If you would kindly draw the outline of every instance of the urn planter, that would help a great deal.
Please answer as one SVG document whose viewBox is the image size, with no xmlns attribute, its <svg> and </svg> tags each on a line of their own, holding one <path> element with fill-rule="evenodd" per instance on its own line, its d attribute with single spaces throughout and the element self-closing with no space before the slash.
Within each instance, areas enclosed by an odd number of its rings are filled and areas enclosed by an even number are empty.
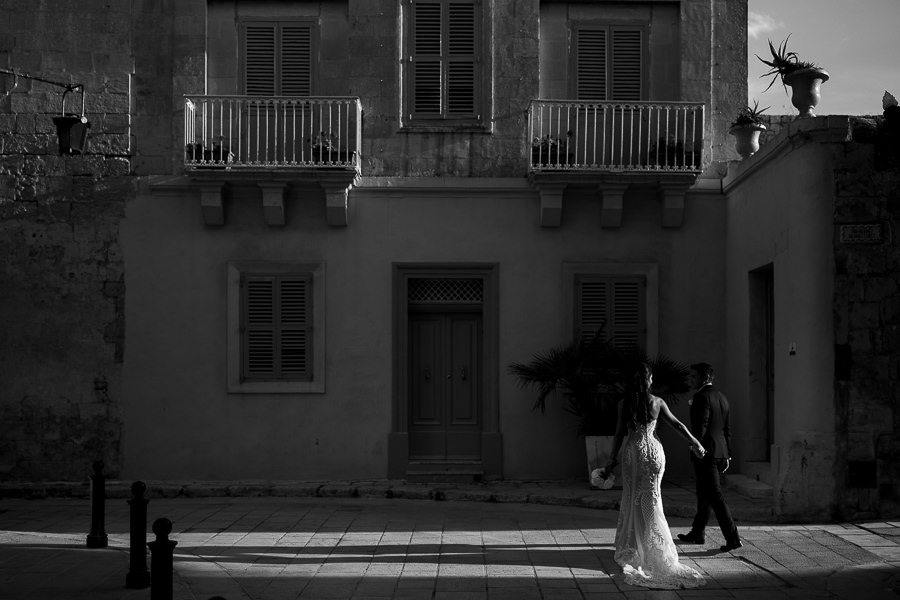
<svg viewBox="0 0 900 600">
<path fill-rule="evenodd" d="M 783 83 L 792 89 L 791 99 L 793 106 L 799 110 L 801 117 L 815 117 L 813 110 L 818 104 L 821 98 L 820 86 L 829 79 L 829 74 L 821 68 L 802 68 L 789 73 L 783 76 Z"/>
<path fill-rule="evenodd" d="M 756 153 L 760 147 L 759 139 L 762 132 L 766 130 L 766 126 L 762 124 L 745 124 L 731 127 L 729 133 L 735 137 L 735 149 L 742 159 L 746 159 Z"/>
</svg>

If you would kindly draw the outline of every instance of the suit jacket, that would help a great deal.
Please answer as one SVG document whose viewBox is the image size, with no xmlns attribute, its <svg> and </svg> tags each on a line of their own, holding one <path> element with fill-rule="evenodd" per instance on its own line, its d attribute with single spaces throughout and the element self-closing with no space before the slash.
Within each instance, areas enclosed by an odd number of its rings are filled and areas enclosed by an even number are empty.
<svg viewBox="0 0 900 600">
<path fill-rule="evenodd" d="M 722 459 L 731 458 L 729 415 L 729 405 L 725 396 L 710 384 L 703 387 L 694 395 L 690 410 L 691 429 L 694 436 L 701 442 L 709 457 L 716 459 Z"/>
</svg>

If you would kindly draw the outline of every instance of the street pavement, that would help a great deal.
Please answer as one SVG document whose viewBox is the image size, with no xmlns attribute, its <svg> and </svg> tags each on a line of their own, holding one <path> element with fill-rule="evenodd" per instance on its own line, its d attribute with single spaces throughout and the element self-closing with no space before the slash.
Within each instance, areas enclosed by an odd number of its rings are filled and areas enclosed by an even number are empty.
<svg viewBox="0 0 900 600">
<path fill-rule="evenodd" d="M 147 538 L 153 541 L 152 524 L 159 517 L 172 521 L 171 540 L 175 541 L 172 591 L 174 600 L 341 599 L 364 600 L 409 599 L 455 600 L 688 599 L 783 600 L 801 598 L 861 600 L 898 599 L 900 591 L 900 522 L 776 524 L 758 501 L 732 493 L 728 494 L 745 546 L 730 553 L 718 552 L 723 540 L 713 517 L 704 546 L 679 544 L 682 560 L 707 576 L 707 586 L 692 590 L 652 591 L 627 585 L 613 559 L 617 502 L 622 490 L 594 491 L 577 482 L 496 483 L 466 486 L 375 482 L 224 486 L 193 484 L 149 484 Z M 86 538 L 91 529 L 91 503 L 81 487 L 62 494 L 60 487 L 0 486 L 0 600 L 150 600 L 152 590 L 124 588 L 130 564 L 128 484 L 111 481 L 103 514 L 108 548 L 86 548 Z M 688 531 L 694 498 L 687 485 L 669 482 L 664 485 L 664 504 L 673 535 Z M 166 591 L 159 585 L 153 595 Z"/>
</svg>

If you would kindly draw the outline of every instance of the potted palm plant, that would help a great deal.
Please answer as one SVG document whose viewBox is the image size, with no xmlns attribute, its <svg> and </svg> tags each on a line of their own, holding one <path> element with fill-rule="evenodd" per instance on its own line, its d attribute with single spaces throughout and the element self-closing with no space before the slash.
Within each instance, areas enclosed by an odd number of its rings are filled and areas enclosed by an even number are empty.
<svg viewBox="0 0 900 600">
<path fill-rule="evenodd" d="M 820 85 L 829 79 L 829 74 L 819 66 L 811 62 L 801 61 L 796 53 L 786 49 L 789 36 L 780 44 L 777 51 L 770 39 L 769 44 L 772 60 L 765 60 L 757 55 L 758 59 L 772 69 L 761 77 L 772 76 L 772 80 L 766 90 L 767 91 L 780 76 L 785 91 L 789 85 L 792 89 L 791 101 L 794 107 L 798 109 L 801 117 L 814 117 L 813 109 L 817 106 L 821 98 Z"/>
<path fill-rule="evenodd" d="M 735 149 L 742 158 L 747 158 L 757 152 L 760 146 L 759 139 L 761 132 L 766 130 L 762 113 L 770 107 L 759 109 L 758 103 L 755 99 L 752 107 L 748 105 L 742 108 L 735 119 L 730 125 L 729 133 L 735 137 L 736 141 Z"/>
<path fill-rule="evenodd" d="M 563 396 L 565 410 L 577 418 L 576 434 L 585 438 L 589 478 L 593 470 L 607 464 L 617 423 L 619 401 L 624 397 L 627 385 L 642 362 L 650 364 L 654 374 L 653 393 L 677 402 L 677 394 L 688 392 L 690 371 L 687 366 L 660 355 L 651 359 L 638 347 L 618 348 L 613 339 L 605 337 L 602 329 L 586 340 L 578 338 L 533 355 L 528 362 L 510 364 L 507 371 L 516 378 L 518 386 L 537 388 L 538 393 L 532 408 L 545 413 L 548 398 L 555 395 Z"/>
</svg>

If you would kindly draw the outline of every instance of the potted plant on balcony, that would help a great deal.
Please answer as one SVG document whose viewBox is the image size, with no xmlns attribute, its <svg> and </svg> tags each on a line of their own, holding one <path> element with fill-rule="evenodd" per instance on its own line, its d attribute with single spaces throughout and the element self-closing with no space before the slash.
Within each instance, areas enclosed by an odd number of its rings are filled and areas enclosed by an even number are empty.
<svg viewBox="0 0 900 600">
<path fill-rule="evenodd" d="M 817 106 L 821 98 L 820 85 L 829 79 L 829 74 L 819 66 L 811 62 L 801 61 L 796 53 L 787 50 L 789 35 L 776 50 L 770 40 L 769 45 L 773 60 L 765 60 L 757 55 L 758 59 L 772 69 L 761 77 L 772 76 L 772 80 L 766 90 L 767 91 L 780 76 L 785 91 L 789 85 L 792 89 L 791 101 L 794 107 L 798 109 L 801 117 L 814 117 L 813 109 Z"/>
<path fill-rule="evenodd" d="M 312 141 L 312 160 L 314 163 L 335 164 L 342 164 L 348 162 L 348 154 L 346 150 L 339 147 L 338 141 L 336 140 L 334 135 L 321 131 Z"/>
<path fill-rule="evenodd" d="M 519 387 L 536 387 L 538 392 L 532 408 L 545 413 L 548 396 L 559 394 L 564 398 L 564 409 L 577 417 L 576 434 L 585 438 L 589 482 L 592 471 L 607 464 L 617 423 L 619 401 L 624 397 L 626 386 L 642 361 L 650 364 L 654 372 L 653 393 L 677 402 L 677 395 L 689 391 L 689 368 L 664 356 L 650 358 L 638 347 L 626 349 L 617 348 L 612 339 L 605 338 L 602 329 L 588 340 L 577 339 L 535 354 L 527 363 L 510 363 L 508 370 L 516 379 Z"/>
<path fill-rule="evenodd" d="M 564 165 L 570 163 L 570 156 L 568 152 L 568 139 L 572 134 L 568 131 L 565 138 L 548 134 L 541 137 L 535 137 L 532 141 L 532 164 L 537 166 L 560 165 Z"/>
<path fill-rule="evenodd" d="M 228 169 L 233 162 L 235 157 L 233 152 L 224 147 L 222 138 L 217 142 L 213 142 L 211 146 L 206 146 L 201 142 L 190 142 L 185 145 L 185 157 L 186 163 L 199 168 L 224 168 Z"/>
<path fill-rule="evenodd" d="M 770 107 L 758 109 L 758 102 L 754 100 L 753 106 L 745 106 L 739 111 L 737 116 L 730 126 L 729 134 L 735 136 L 736 142 L 735 149 L 743 159 L 753 155 L 760 149 L 759 139 L 761 132 L 767 129 L 761 114 Z"/>
</svg>

